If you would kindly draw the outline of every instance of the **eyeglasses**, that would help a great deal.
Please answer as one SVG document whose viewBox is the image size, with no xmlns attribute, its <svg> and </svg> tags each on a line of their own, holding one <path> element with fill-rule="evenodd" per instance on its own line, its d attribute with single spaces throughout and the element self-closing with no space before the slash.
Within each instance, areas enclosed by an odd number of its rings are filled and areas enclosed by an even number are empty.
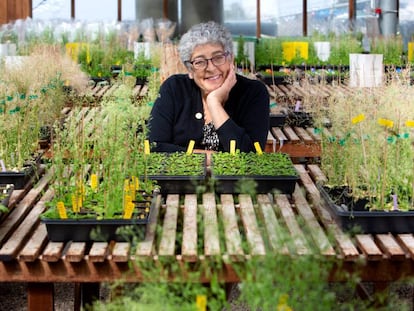
<svg viewBox="0 0 414 311">
<path fill-rule="evenodd" d="M 187 68 L 190 64 L 194 70 L 204 70 L 208 65 L 208 61 L 211 61 L 213 65 L 218 66 L 223 65 L 226 61 L 226 57 L 231 53 L 227 52 L 224 52 L 224 53 L 216 55 L 211 58 L 208 59 L 204 58 L 198 58 L 192 61 L 187 61 L 183 62 L 187 65 Z"/>
</svg>

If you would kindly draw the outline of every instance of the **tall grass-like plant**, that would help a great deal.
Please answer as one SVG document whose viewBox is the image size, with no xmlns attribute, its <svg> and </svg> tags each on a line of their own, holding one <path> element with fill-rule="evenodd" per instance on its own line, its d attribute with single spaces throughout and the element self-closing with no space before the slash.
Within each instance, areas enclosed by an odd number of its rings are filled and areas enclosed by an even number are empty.
<svg viewBox="0 0 414 311">
<path fill-rule="evenodd" d="M 0 70 L 0 79 L 1 83 L 0 94 L 0 157 L 8 168 L 21 169 L 25 161 L 31 158 L 32 154 L 38 149 L 38 141 L 41 127 L 51 126 L 59 116 L 61 110 L 65 104 L 65 97 L 62 86 L 66 83 L 72 84 L 75 90 L 82 90 L 86 85 L 86 80 L 82 79 L 81 71 L 68 59 L 62 54 L 59 48 L 52 46 L 42 46 L 33 49 L 32 54 L 18 59 L 14 62 L 2 64 Z M 83 80 L 85 84 L 81 85 Z"/>
<path fill-rule="evenodd" d="M 354 90 L 352 97 L 337 93 L 330 98 L 327 109 L 333 127 L 323 136 L 322 145 L 322 168 L 328 178 L 331 185 L 348 186 L 352 189 L 352 194 L 357 198 L 368 198 L 370 209 L 390 210 L 395 209 L 407 210 L 413 208 L 414 170 L 413 130 L 414 118 L 411 99 L 414 94 L 412 87 L 407 83 L 395 82 L 380 88 L 363 88 Z"/>
<path fill-rule="evenodd" d="M 89 207 L 90 200 L 98 201 L 93 208 L 101 217 L 112 218 L 116 214 L 122 213 L 124 207 L 123 203 L 124 185 L 126 179 L 136 176 L 137 158 L 143 151 L 143 142 L 145 133 L 137 133 L 139 122 L 138 116 L 139 106 L 135 104 L 132 98 L 132 89 L 126 85 L 122 84 L 113 92 L 104 97 L 101 103 L 102 107 L 92 109 L 88 112 L 93 114 L 93 118 L 83 115 L 80 109 L 74 109 L 72 117 L 67 120 L 65 126 L 57 128 L 56 140 L 53 145 L 53 156 L 52 163 L 56 171 L 56 181 L 54 185 L 56 193 L 55 198 L 51 203 L 46 216 L 57 216 L 57 203 L 62 201 L 70 213 L 73 197 L 81 195 L 83 207 Z M 99 181 L 94 193 L 91 188 L 91 176 L 97 176 Z"/>
</svg>

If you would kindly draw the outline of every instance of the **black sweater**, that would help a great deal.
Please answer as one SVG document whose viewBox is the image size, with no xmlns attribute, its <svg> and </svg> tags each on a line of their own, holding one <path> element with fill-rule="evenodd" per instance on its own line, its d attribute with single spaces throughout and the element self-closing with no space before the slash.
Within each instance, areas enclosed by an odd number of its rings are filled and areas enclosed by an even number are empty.
<svg viewBox="0 0 414 311">
<path fill-rule="evenodd" d="M 165 152 L 186 151 L 190 139 L 195 141 L 195 148 L 202 148 L 200 144 L 203 138 L 204 117 L 201 91 L 194 81 L 184 74 L 170 76 L 162 85 L 158 97 L 154 103 L 149 122 L 149 137 L 152 151 L 159 152 Z M 259 142 L 263 151 L 267 139 L 269 124 L 269 95 L 265 86 L 262 82 L 237 75 L 237 82 L 230 92 L 229 97 L 224 107 L 230 117 L 217 131 L 220 142 L 219 150 L 228 152 L 230 148 L 230 141 L 235 139 L 237 148 L 242 152 L 255 151 L 254 142 Z"/>
</svg>

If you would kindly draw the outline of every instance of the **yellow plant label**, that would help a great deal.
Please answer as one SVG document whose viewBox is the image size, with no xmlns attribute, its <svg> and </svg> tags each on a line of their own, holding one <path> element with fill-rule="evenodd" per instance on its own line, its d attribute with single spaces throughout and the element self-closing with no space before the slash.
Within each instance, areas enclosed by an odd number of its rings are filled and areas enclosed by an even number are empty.
<svg viewBox="0 0 414 311">
<path fill-rule="evenodd" d="M 71 198 L 72 200 L 72 211 L 76 213 L 80 211 L 80 207 L 79 203 L 78 196 L 74 195 L 73 194 Z"/>
<path fill-rule="evenodd" d="M 65 207 L 63 202 L 61 201 L 60 200 L 57 204 L 58 214 L 59 212 L 59 217 L 62 219 L 67 219 L 67 216 Z"/>
<path fill-rule="evenodd" d="M 262 155 L 263 153 L 259 142 L 255 142 L 254 144 L 257 154 Z"/>
<path fill-rule="evenodd" d="M 197 295 L 196 298 L 196 303 L 197 311 L 206 311 L 207 309 L 207 296 L 205 295 Z"/>
<path fill-rule="evenodd" d="M 129 203 L 128 201 L 125 207 L 124 214 L 123 218 L 126 219 L 131 219 L 132 217 L 133 211 L 135 206 L 133 202 L 130 201 Z"/>
<path fill-rule="evenodd" d="M 138 190 L 139 188 L 139 180 L 136 176 L 132 176 L 132 179 L 135 185 L 135 189 Z"/>
<path fill-rule="evenodd" d="M 144 154 L 149 155 L 150 153 L 150 147 L 149 140 L 145 140 L 144 143 Z"/>
<path fill-rule="evenodd" d="M 124 182 L 124 192 L 127 193 L 128 193 L 130 188 L 129 183 L 129 179 L 125 179 Z"/>
<path fill-rule="evenodd" d="M 378 124 L 385 127 L 392 128 L 394 124 L 395 123 L 391 120 L 381 118 L 379 119 L 378 120 Z"/>
<path fill-rule="evenodd" d="M 234 155 L 236 151 L 236 142 L 235 140 L 231 140 L 230 143 L 230 154 Z"/>
<path fill-rule="evenodd" d="M 414 127 L 414 120 L 407 120 L 405 123 L 406 126 L 409 127 Z"/>
<path fill-rule="evenodd" d="M 125 195 L 124 200 L 124 209 L 126 210 L 128 206 L 128 204 L 132 202 L 132 197 L 129 195 Z"/>
<path fill-rule="evenodd" d="M 353 117 L 351 121 L 354 125 L 355 124 L 362 122 L 364 119 L 365 121 L 365 115 L 363 114 L 359 114 L 361 115 L 355 116 L 354 119 Z"/>
<path fill-rule="evenodd" d="M 308 42 L 283 42 L 282 45 L 283 57 L 284 61 L 288 62 L 297 57 L 303 58 L 304 59 L 308 59 L 309 50 L 309 46 Z"/>
<path fill-rule="evenodd" d="M 130 188 L 129 186 L 131 199 L 133 202 L 136 198 L 136 192 L 135 183 L 130 183 Z"/>
<path fill-rule="evenodd" d="M 92 174 L 91 176 L 90 183 L 91 189 L 94 191 L 96 191 L 98 187 L 98 179 L 97 174 Z"/>
<path fill-rule="evenodd" d="M 414 60 L 414 42 L 408 42 L 407 46 L 408 48 L 408 60 L 409 62 L 413 62 Z"/>
<path fill-rule="evenodd" d="M 190 140 L 188 145 L 187 152 L 186 150 L 187 155 L 188 155 L 192 154 L 195 143 L 195 141 L 194 140 Z"/>
</svg>

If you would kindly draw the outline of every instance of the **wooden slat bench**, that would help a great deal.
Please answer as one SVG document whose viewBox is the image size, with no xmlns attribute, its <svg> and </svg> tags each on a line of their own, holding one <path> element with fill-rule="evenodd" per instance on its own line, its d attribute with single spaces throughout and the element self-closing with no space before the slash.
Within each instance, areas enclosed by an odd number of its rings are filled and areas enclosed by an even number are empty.
<svg viewBox="0 0 414 311">
<path fill-rule="evenodd" d="M 306 128 L 298 127 L 284 126 L 282 127 L 274 127 L 270 129 L 265 150 L 267 152 L 281 152 L 289 154 L 293 161 L 297 163 L 305 161 L 308 162 L 319 162 L 321 155 L 321 139 L 320 134 L 316 132 L 314 128 Z"/>
<path fill-rule="evenodd" d="M 292 196 L 281 194 L 258 194 L 254 199 L 247 195 L 224 194 L 217 196 L 213 193 L 157 196 L 152 218 L 144 238 L 136 244 L 128 242 L 49 242 L 45 227 L 39 220 L 39 215 L 45 210 L 45 205 L 53 196 L 53 191 L 48 187 L 53 173 L 48 170 L 37 183 L 22 196 L 17 191 L 10 214 L 0 224 L 0 282 L 28 282 L 29 309 L 35 310 L 39 301 L 53 303 L 53 283 L 66 282 L 85 284 L 124 280 L 128 282 L 142 282 L 148 279 L 142 268 L 146 265 L 160 268 L 158 273 L 170 273 L 171 280 L 185 279 L 187 273 L 200 271 L 200 282 L 209 282 L 210 263 L 226 263 L 217 268 L 222 282 L 239 282 L 243 278 L 236 272 L 253 257 L 276 254 L 303 256 L 319 255 L 317 260 L 333 260 L 336 264 L 332 273 L 332 281 L 342 280 L 333 271 L 337 269 L 358 273 L 362 281 L 383 284 L 414 276 L 414 238 L 412 234 L 380 234 L 374 235 L 360 234 L 352 238 L 340 230 L 327 211 L 314 182 L 325 179 L 318 165 L 295 165 L 300 175 L 300 180 Z M 293 237 L 293 245 L 285 245 L 281 235 L 286 232 Z M 174 263 L 180 267 L 179 271 L 167 271 Z M 46 311 L 48 306 L 42 305 Z"/>
</svg>

